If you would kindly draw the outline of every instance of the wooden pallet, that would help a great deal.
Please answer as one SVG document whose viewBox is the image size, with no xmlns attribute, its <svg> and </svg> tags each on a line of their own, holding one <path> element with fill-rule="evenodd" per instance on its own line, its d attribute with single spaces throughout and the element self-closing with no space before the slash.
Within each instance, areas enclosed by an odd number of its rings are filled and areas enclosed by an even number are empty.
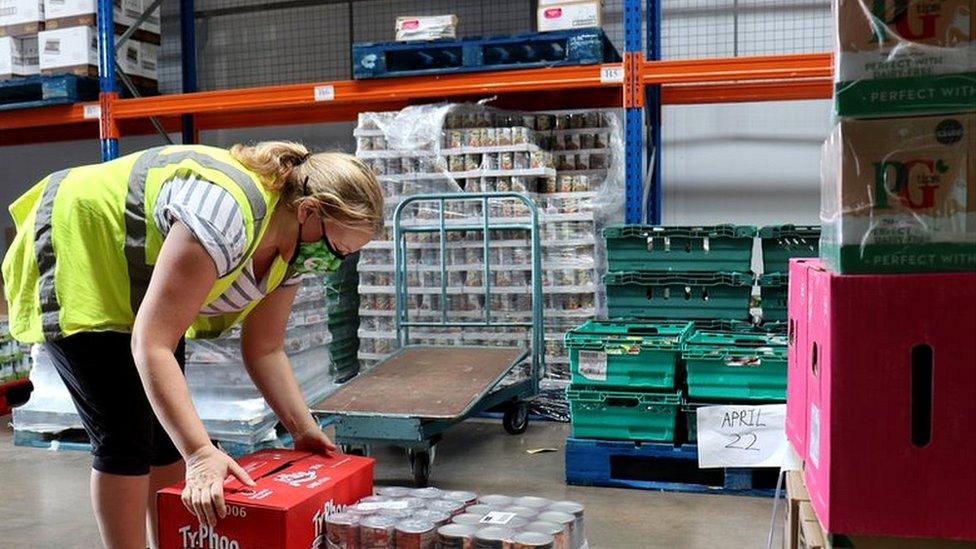
<svg viewBox="0 0 976 549">
<path fill-rule="evenodd" d="M 353 45 L 353 78 L 361 79 L 439 74 L 586 64 L 620 61 L 620 56 L 601 29 L 578 29 L 565 31 L 486 37 L 474 37 L 458 40 L 440 40 L 421 42 L 358 43 Z"/>
<path fill-rule="evenodd" d="M 698 464 L 697 446 L 688 444 L 677 446 L 671 444 L 567 438 L 565 456 L 567 485 L 598 486 L 701 493 L 714 493 L 769 497 L 774 495 L 778 469 L 758 468 L 699 469 Z"/>
</svg>

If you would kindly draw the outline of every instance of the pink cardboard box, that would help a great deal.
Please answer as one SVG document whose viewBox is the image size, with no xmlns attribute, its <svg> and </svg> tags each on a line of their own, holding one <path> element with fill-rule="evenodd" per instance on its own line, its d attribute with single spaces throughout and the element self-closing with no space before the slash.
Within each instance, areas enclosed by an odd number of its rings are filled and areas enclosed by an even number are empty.
<svg viewBox="0 0 976 549">
<path fill-rule="evenodd" d="M 807 277 L 808 265 L 819 261 L 817 258 L 791 259 L 789 268 L 788 307 L 788 361 L 787 384 L 787 412 L 785 426 L 787 436 L 798 456 L 805 461 L 807 448 L 807 379 L 806 374 L 808 367 L 808 336 L 809 318 Z"/>
<path fill-rule="evenodd" d="M 807 265 L 809 331 L 807 380 L 808 426 L 805 478 L 815 512 L 827 532 L 841 533 L 976 540 L 976 272 L 890 275 L 838 275 L 827 271 L 818 261 Z"/>
</svg>

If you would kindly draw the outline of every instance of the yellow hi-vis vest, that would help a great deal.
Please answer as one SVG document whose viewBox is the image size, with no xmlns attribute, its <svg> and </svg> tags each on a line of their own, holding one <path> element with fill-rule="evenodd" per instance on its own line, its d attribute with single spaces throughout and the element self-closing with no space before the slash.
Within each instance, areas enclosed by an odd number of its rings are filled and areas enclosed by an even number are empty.
<svg viewBox="0 0 976 549">
<path fill-rule="evenodd" d="M 212 147 L 175 145 L 150 149 L 105 163 L 62 170 L 43 179 L 9 207 L 18 232 L 3 261 L 2 269 L 9 312 L 9 330 L 21 342 L 51 341 L 80 332 L 101 331 L 130 332 L 147 287 L 163 241 L 153 217 L 154 207 L 163 184 L 175 176 L 194 174 L 227 190 L 238 203 L 245 223 L 246 252 L 240 262 L 212 287 L 205 304 L 211 303 L 223 294 L 249 261 L 270 222 L 280 194 L 266 189 L 257 175 L 241 164 L 226 150 Z M 239 313 L 197 318 L 187 335 L 191 337 L 216 337 L 246 315 L 256 303 Z M 289 266 L 279 256 L 270 268 L 268 289 L 269 293 L 284 280 Z"/>
</svg>

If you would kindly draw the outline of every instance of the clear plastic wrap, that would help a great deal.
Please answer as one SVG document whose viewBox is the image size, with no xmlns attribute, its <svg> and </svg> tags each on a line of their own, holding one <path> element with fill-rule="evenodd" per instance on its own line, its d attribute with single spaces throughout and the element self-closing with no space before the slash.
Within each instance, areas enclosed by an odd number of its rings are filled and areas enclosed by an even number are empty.
<svg viewBox="0 0 976 549">
<path fill-rule="evenodd" d="M 187 341 L 185 376 L 197 411 L 212 438 L 219 441 L 246 444 L 253 444 L 274 438 L 277 419 L 246 372 L 241 358 L 239 328 L 218 339 Z M 317 402 L 335 390 L 334 374 L 330 373 L 331 361 L 330 347 L 333 342 L 327 310 L 332 299 L 321 279 L 310 278 L 303 281 L 299 289 L 285 335 L 286 347 L 296 379 L 307 403 Z M 82 427 L 73 403 L 49 356 L 43 346 L 35 345 L 31 352 L 34 368 L 30 376 L 35 388 L 28 403 L 14 410 L 14 427 L 18 430 L 51 433 Z M 343 335 L 346 340 L 357 337 L 353 330 Z M 356 287 L 350 286 L 348 291 L 354 293 Z"/>
<path fill-rule="evenodd" d="M 834 0 L 837 42 L 835 48 L 836 111 L 839 116 L 864 117 L 973 110 L 976 103 L 976 17 L 973 0 L 911 0 L 889 1 L 861 0 Z"/>
<path fill-rule="evenodd" d="M 476 104 L 415 106 L 396 113 L 365 113 L 359 118 L 357 154 L 368 162 L 383 160 L 377 169 L 388 199 L 387 234 L 363 249 L 359 265 L 361 365 L 368 368 L 398 348 L 392 314 L 396 308 L 393 271 L 392 213 L 403 197 L 419 193 L 447 192 L 520 192 L 531 198 L 539 208 L 547 366 L 543 377 L 566 380 L 568 364 L 562 341 L 564 332 L 606 309 L 599 281 L 605 266 L 603 241 L 597 237 L 603 225 L 621 222 L 623 207 L 623 148 L 620 116 L 611 110 L 585 110 L 532 113 L 505 111 Z M 480 231 L 449 231 L 442 258 L 438 234 L 408 234 L 406 256 L 407 313 L 411 319 L 439 320 L 442 305 L 451 319 L 481 320 L 488 306 L 493 319 L 508 321 L 531 320 L 531 258 L 529 236 L 523 231 L 493 230 L 485 269 L 484 234 Z M 523 329 L 467 328 L 463 330 L 411 330 L 411 342 L 432 344 L 525 345 L 528 340 Z M 447 203 L 419 202 L 403 210 L 404 224 L 429 223 L 443 215 L 447 224 L 482 224 L 486 212 L 482 203 Z M 492 223 L 528 221 L 529 209 L 517 201 L 492 201 L 487 212 Z M 565 398 L 556 392 L 540 396 L 540 401 Z M 485 298 L 486 281 L 490 286 L 491 297 Z"/>
<path fill-rule="evenodd" d="M 34 388 L 28 402 L 22 406 L 13 409 L 12 414 L 14 430 L 47 433 L 57 433 L 71 429 L 79 429 L 83 427 L 70 396 L 51 359 L 43 345 L 36 344 L 31 347 L 30 355 L 33 366 L 30 376 Z"/>
<path fill-rule="evenodd" d="M 820 254 L 836 272 L 916 272 L 976 269 L 976 113 L 956 115 L 866 120 L 843 119 L 837 124 L 823 148 L 821 215 L 822 229 Z"/>
</svg>

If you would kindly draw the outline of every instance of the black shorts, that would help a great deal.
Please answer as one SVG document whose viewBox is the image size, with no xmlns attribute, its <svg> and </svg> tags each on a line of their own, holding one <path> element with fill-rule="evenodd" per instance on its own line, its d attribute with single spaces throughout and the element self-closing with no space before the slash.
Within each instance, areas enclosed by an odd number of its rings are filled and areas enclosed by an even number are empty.
<svg viewBox="0 0 976 549">
<path fill-rule="evenodd" d="M 109 332 L 91 332 L 73 335 L 45 345 L 60 376 L 64 381 L 91 441 L 94 469 L 106 473 L 120 475 L 144 475 L 149 473 L 151 466 L 162 466 L 174 463 L 182 457 L 152 411 L 130 350 L 131 335 L 127 333 Z M 182 371 L 185 367 L 185 343 L 181 340 L 175 355 Z"/>
</svg>

